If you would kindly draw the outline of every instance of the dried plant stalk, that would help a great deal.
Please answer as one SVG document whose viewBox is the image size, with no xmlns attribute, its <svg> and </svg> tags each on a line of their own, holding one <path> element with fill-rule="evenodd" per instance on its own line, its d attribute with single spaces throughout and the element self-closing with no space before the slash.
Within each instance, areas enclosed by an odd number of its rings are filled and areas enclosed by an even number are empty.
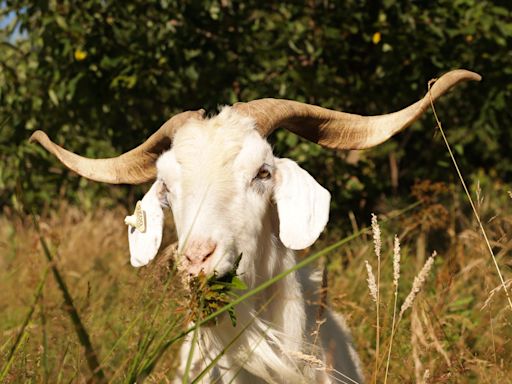
<svg viewBox="0 0 512 384">
<path fill-rule="evenodd" d="M 394 239 L 393 258 L 393 284 L 395 288 L 394 291 L 394 298 L 393 315 L 390 340 L 388 350 L 384 383 L 385 384 L 387 383 L 392 346 L 395 332 L 396 318 L 397 307 L 398 293 L 398 286 L 400 274 L 400 243 L 397 235 L 396 234 Z"/>
<path fill-rule="evenodd" d="M 381 249 L 382 245 L 381 240 L 381 232 L 377 217 L 375 214 L 372 214 L 371 223 L 375 253 L 377 257 L 377 275 L 376 284 L 374 288 L 375 293 L 376 313 L 376 347 L 375 360 L 374 379 L 374 383 L 378 382 L 377 381 L 378 369 L 378 363 L 380 351 L 380 278 L 381 256 Z"/>
<path fill-rule="evenodd" d="M 437 254 L 435 250 L 427 260 L 419 273 L 415 278 L 410 292 L 406 298 L 403 304 L 402 304 L 399 316 L 399 322 L 406 310 L 411 307 L 417 295 L 420 291 L 424 284 L 429 274 L 433 264 L 434 260 Z"/>
</svg>

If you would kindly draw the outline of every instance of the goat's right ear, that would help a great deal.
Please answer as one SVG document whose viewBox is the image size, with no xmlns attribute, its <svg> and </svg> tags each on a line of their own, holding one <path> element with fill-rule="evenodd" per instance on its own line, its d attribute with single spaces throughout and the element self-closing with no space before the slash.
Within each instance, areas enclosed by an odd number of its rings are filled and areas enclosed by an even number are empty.
<svg viewBox="0 0 512 384">
<path fill-rule="evenodd" d="M 306 248 L 314 243 L 328 222 L 330 199 L 330 193 L 324 188 L 307 172 L 290 159 L 276 159 L 277 177 L 274 193 L 274 198 L 277 204 L 280 225 L 279 234 L 282 243 L 288 248 L 296 250 Z"/>
<path fill-rule="evenodd" d="M 149 263 L 156 255 L 161 244 L 164 219 L 164 214 L 162 209 L 160 196 L 164 187 L 163 181 L 157 180 L 143 198 L 137 205 L 134 215 L 126 218 L 124 223 L 128 224 L 128 232 L 130 256 L 130 261 L 133 267 L 140 267 Z"/>
</svg>

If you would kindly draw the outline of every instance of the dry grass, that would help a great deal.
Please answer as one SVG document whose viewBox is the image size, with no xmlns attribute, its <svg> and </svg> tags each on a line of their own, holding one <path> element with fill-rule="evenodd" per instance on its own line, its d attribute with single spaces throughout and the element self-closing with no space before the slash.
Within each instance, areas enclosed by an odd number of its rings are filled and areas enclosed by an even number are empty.
<svg viewBox="0 0 512 384">
<path fill-rule="evenodd" d="M 512 315 L 495 270 L 494 262 L 490 259 L 486 245 L 481 236 L 478 223 L 464 205 L 464 198 L 447 192 L 442 196 L 451 203 L 445 203 L 447 216 L 439 215 L 440 223 L 431 222 L 426 225 L 425 217 L 436 218 L 431 213 L 439 202 L 427 201 L 414 213 L 391 225 L 382 225 L 381 281 L 380 286 L 381 315 L 380 344 L 388 347 L 392 332 L 394 296 L 393 269 L 394 254 L 393 233 L 398 231 L 401 244 L 401 261 L 399 303 L 403 303 L 411 289 L 416 275 L 434 248 L 439 251 L 429 276 L 414 302 L 411 313 L 405 312 L 395 334 L 391 354 L 388 382 L 424 383 L 510 383 L 512 375 Z M 371 378 L 374 373 L 376 323 L 374 295 L 368 294 L 367 273 L 363 259 L 375 260 L 370 239 L 359 239 L 339 252 L 339 258 L 332 256 L 330 281 L 335 283 L 330 287 L 332 304 L 347 316 L 363 359 L 367 378 Z M 509 203 L 504 198 L 508 192 L 504 184 L 488 184 L 483 192 L 485 198 L 478 207 L 480 215 L 485 221 L 498 264 L 502 267 L 505 277 L 511 278 L 512 214 Z M 377 358 L 380 362 L 376 382 L 384 382 L 387 351 L 381 351 Z"/>
<path fill-rule="evenodd" d="M 334 307 L 346 315 L 369 378 L 374 374 L 374 362 L 378 360 L 377 382 L 383 382 L 392 326 L 395 285 L 393 279 L 394 233 L 398 233 L 401 245 L 401 264 L 398 303 L 403 303 L 418 272 L 434 248 L 439 250 L 432 271 L 409 312 L 403 316 L 394 338 L 389 367 L 388 383 L 508 383 L 512 374 L 512 328 L 510 311 L 496 275 L 493 263 L 481 238 L 478 225 L 459 198 L 448 191 L 443 198 L 450 198 L 446 215 L 436 215 L 444 221 L 438 224 L 429 212 L 435 203 L 431 201 L 404 218 L 381 225 L 382 239 L 380 293 L 380 353 L 375 355 L 376 326 L 375 303 L 367 292 L 365 260 L 376 260 L 371 239 L 362 237 L 332 253 L 329 266 L 329 300 Z M 61 208 L 40 219 L 40 225 L 53 253 L 104 370 L 112 382 L 125 382 L 139 360 L 154 352 L 164 330 L 168 330 L 167 340 L 181 329 L 180 323 L 171 329 L 168 325 L 183 314 L 181 287 L 173 280 L 167 285 L 167 276 L 174 271 L 167 259 L 160 257 L 152 268 L 137 270 L 129 265 L 128 249 L 123 221 L 126 212 L 121 208 L 110 210 L 99 208 L 91 214 L 63 204 Z M 6 378 L 7 383 L 36 382 L 58 383 L 85 382 L 91 377 L 83 351 L 63 304 L 62 294 L 53 278 L 49 275 Z M 35 230 L 29 218 L 22 218 L 6 211 L 0 219 L 0 371 L 32 304 L 37 286 L 47 265 Z M 481 190 L 483 198 L 477 208 L 487 228 L 492 247 L 506 279 L 511 279 L 512 215 L 506 185 L 488 184 Z M 164 354 L 146 381 L 152 383 L 169 382 L 176 364 L 177 346 L 172 346 Z M 335 229 L 331 229 L 317 248 L 336 240 Z M 428 225 L 417 221 L 427 216 L 434 221 Z M 143 349 L 150 335 L 157 341 Z"/>
<path fill-rule="evenodd" d="M 99 209 L 93 214 L 85 214 L 76 208 L 64 205 L 59 210 L 40 220 L 40 227 L 56 259 L 56 263 L 65 281 L 103 368 L 114 381 L 121 382 L 134 361 L 145 336 L 155 334 L 157 338 L 164 325 L 177 318 L 176 313 L 179 309 L 179 285 L 172 282 L 165 290 L 163 282 L 172 270 L 165 268 L 163 257 L 154 269 L 136 270 L 130 266 L 126 236 L 126 228 L 122 222 L 126 213 L 119 209 L 111 210 Z M 7 382 L 84 382 L 92 376 L 88 369 L 82 346 L 76 335 L 64 304 L 61 291 L 52 278 L 48 278 L 36 311 L 28 326 L 28 336 L 21 346 L 7 377 Z M 7 213 L 0 217 L 0 289 L 3 293 L 0 297 L 0 363 L 7 353 L 21 325 L 39 279 L 47 264 L 37 233 L 29 217 L 21 218 L 13 214 Z M 175 364 L 175 348 L 171 348 L 169 358 L 163 358 L 160 366 L 161 372 L 172 371 Z M 153 377 L 157 378 L 166 376 L 157 372 Z M 177 325 L 175 333 L 181 328 Z"/>
</svg>

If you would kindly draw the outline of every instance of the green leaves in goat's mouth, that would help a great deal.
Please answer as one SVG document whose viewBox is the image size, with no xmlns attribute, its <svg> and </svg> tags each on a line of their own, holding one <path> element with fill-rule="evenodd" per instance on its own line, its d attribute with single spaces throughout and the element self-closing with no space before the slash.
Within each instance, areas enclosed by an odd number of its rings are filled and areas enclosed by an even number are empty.
<svg viewBox="0 0 512 384">
<path fill-rule="evenodd" d="M 238 297 L 235 291 L 246 290 L 247 286 L 236 274 L 242 255 L 241 253 L 235 261 L 232 269 L 223 276 L 219 277 L 215 274 L 208 278 L 203 272 L 191 279 L 189 284 L 190 292 L 190 308 L 193 321 L 199 321 L 203 319 L 222 308 Z M 229 308 L 228 314 L 234 328 L 237 323 L 234 308 Z M 214 321 L 216 325 L 218 321 L 216 317 Z"/>
</svg>

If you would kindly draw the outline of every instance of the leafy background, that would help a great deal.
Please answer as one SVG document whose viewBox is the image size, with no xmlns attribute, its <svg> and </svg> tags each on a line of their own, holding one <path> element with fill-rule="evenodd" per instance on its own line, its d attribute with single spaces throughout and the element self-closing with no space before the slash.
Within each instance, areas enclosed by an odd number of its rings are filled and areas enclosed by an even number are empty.
<svg viewBox="0 0 512 384">
<path fill-rule="evenodd" d="M 3 1 L 0 58 L 0 200 L 2 205 L 45 207 L 62 198 L 90 206 L 99 195 L 114 203 L 131 201 L 131 188 L 102 186 L 71 175 L 42 149 L 26 142 L 35 129 L 45 130 L 55 141 L 79 153 L 93 157 L 114 156 L 141 143 L 171 115 L 184 110 L 204 108 L 213 113 L 222 105 L 264 97 L 288 98 L 358 114 L 380 114 L 402 108 L 425 94 L 428 80 L 453 68 L 466 68 L 483 74 L 484 82 L 461 87 L 440 102 L 438 108 L 463 169 L 510 181 L 512 165 L 507 159 L 511 151 L 511 94 L 512 90 L 511 7 L 507 1 L 446 0 L 432 1 L 301 1 L 297 2 L 257 1 L 94 1 Z M 334 193 L 334 213 L 350 208 L 366 215 L 380 195 L 407 195 L 415 179 L 452 180 L 455 176 L 440 137 L 436 135 L 432 118 L 428 117 L 377 149 L 351 154 L 323 150 L 281 130 L 271 138 L 278 156 L 288 156 L 298 161 Z M 399 172 L 392 180 L 390 165 Z"/>
</svg>

